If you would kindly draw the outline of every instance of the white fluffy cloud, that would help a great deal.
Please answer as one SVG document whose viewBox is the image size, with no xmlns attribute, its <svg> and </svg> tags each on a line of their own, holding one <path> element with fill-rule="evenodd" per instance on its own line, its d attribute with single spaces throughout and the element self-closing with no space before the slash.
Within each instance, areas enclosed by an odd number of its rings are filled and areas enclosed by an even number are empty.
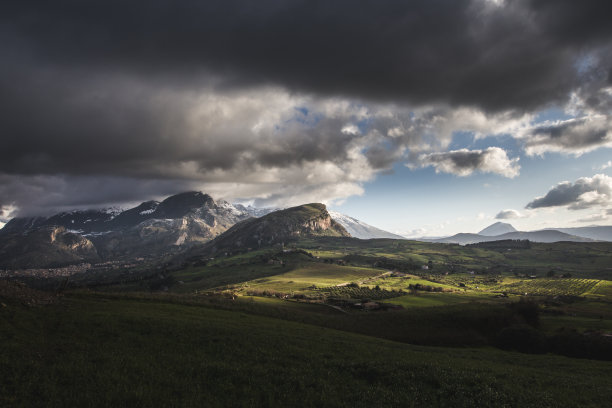
<svg viewBox="0 0 612 408">
<path fill-rule="evenodd" d="M 433 166 L 437 173 L 441 172 L 453 174 L 460 176 L 468 176 L 476 171 L 484 173 L 492 173 L 501 175 L 505 177 L 512 178 L 516 177 L 520 171 L 519 158 L 510 159 L 505 150 L 498 147 L 490 147 L 483 150 L 474 150 L 462 149 L 445 152 L 423 154 L 419 156 L 418 161 L 421 167 Z"/>
<path fill-rule="evenodd" d="M 577 210 L 596 207 L 608 207 L 612 206 L 612 178 L 604 174 L 597 174 L 592 177 L 584 177 L 580 178 L 573 183 L 566 181 L 560 183 L 554 187 L 545 195 L 537 198 L 527 204 L 526 208 L 530 209 L 565 206 L 571 210 Z"/>
<path fill-rule="evenodd" d="M 507 209 L 499 212 L 495 217 L 497 219 L 510 219 L 523 218 L 524 216 L 519 212 L 513 209 Z"/>
</svg>

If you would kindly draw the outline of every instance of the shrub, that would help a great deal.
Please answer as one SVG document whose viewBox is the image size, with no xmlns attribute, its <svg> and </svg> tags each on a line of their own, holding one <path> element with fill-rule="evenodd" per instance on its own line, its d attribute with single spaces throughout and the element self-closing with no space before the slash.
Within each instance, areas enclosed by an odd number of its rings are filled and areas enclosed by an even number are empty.
<svg viewBox="0 0 612 408">
<path fill-rule="evenodd" d="M 539 327 L 539 307 L 537 303 L 521 299 L 519 302 L 513 303 L 509 305 L 510 308 L 519 316 L 520 316 L 525 323 L 535 328 Z"/>
</svg>

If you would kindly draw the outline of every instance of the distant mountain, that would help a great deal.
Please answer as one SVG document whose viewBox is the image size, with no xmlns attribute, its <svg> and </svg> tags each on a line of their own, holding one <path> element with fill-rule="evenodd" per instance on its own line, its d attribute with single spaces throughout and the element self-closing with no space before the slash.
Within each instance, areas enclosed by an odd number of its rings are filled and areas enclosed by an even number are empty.
<svg viewBox="0 0 612 408">
<path fill-rule="evenodd" d="M 241 204 L 233 204 L 233 206 L 237 209 L 250 215 L 250 216 L 259 218 L 272 212 L 280 210 L 282 208 L 259 208 L 251 206 L 245 206 Z"/>
<path fill-rule="evenodd" d="M 556 230 L 539 230 L 541 231 L 519 232 L 508 233 L 492 237 L 496 240 L 503 240 L 507 239 L 516 240 L 529 240 L 533 242 L 537 242 L 548 243 L 564 241 L 579 242 L 590 242 L 595 240 L 574 235 L 567 234 Z"/>
<path fill-rule="evenodd" d="M 580 242 L 603 241 L 612 241 L 612 226 L 598 226 L 571 228 L 559 228 L 530 231 L 517 231 L 511 224 L 500 222 L 496 222 L 476 234 L 472 233 L 460 233 L 449 237 L 433 238 L 418 238 L 417 240 L 428 242 L 449 243 L 454 243 L 463 245 L 501 240 L 528 240 L 534 242 L 550 243 L 564 241 Z"/>
<path fill-rule="evenodd" d="M 453 243 L 463 245 L 501 240 L 528 240 L 534 242 L 548 243 L 564 241 L 581 242 L 590 242 L 595 240 L 564 233 L 556 230 L 542 230 L 540 231 L 522 232 L 518 231 L 492 236 L 487 236 L 478 234 L 466 233 L 460 233 L 449 237 L 429 240 L 423 239 L 424 241 L 442 243 Z"/>
<path fill-rule="evenodd" d="M 416 240 L 428 242 L 443 243 L 451 243 L 463 245 L 471 244 L 475 243 L 488 241 L 488 237 L 483 236 L 478 234 L 468 233 L 459 233 L 449 237 L 437 238 L 427 239 L 429 238 L 420 238 Z"/>
<path fill-rule="evenodd" d="M 569 234 L 595 240 L 606 241 L 612 241 L 612 226 L 591 226 L 589 227 L 561 228 L 554 228 L 557 230 Z"/>
<path fill-rule="evenodd" d="M 328 211 L 333 220 L 334 220 L 340 224 L 349 232 L 352 237 L 363 239 L 385 238 L 396 239 L 406 239 L 403 237 L 380 229 L 372 226 L 364 222 L 335 211 Z"/>
<path fill-rule="evenodd" d="M 517 230 L 510 224 L 501 222 L 497 222 L 482 230 L 478 233 L 479 235 L 490 236 L 495 236 L 504 234 L 508 233 L 517 232 Z"/>
<path fill-rule="evenodd" d="M 351 237 L 343 226 L 333 220 L 324 204 L 312 203 L 273 212 L 259 218 L 250 218 L 235 225 L 206 245 L 204 251 L 216 252 L 223 251 L 241 250 L 249 248 L 256 248 L 289 242 L 301 237 L 332 236 L 338 236 Z"/>
</svg>

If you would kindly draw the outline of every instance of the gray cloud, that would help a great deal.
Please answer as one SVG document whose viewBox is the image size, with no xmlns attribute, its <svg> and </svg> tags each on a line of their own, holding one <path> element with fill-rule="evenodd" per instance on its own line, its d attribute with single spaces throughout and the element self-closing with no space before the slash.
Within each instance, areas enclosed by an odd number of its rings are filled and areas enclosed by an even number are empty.
<svg viewBox="0 0 612 408">
<path fill-rule="evenodd" d="M 518 175 L 520 170 L 518 163 L 519 158 L 509 159 L 506 152 L 502 149 L 498 147 L 490 147 L 484 150 L 473 150 L 463 149 L 446 152 L 424 154 L 419 156 L 418 162 L 421 167 L 432 166 L 439 172 L 449 173 L 461 176 L 467 176 L 476 171 L 487 173 L 493 173 L 512 178 Z"/>
<path fill-rule="evenodd" d="M 528 155 L 538 154 L 542 154 L 546 152 L 558 152 L 574 154 L 582 154 L 603 147 L 612 147 L 612 123 L 608 117 L 603 115 L 592 115 L 590 116 L 558 122 L 548 125 L 537 127 L 531 131 L 526 140 L 525 149 Z"/>
<path fill-rule="evenodd" d="M 154 197 L 199 187 L 219 197 L 244 197 L 279 206 L 309 195 L 321 201 L 342 199 L 363 192 L 362 184 L 410 155 L 441 171 L 465 175 L 477 170 L 512 177 L 519 173 L 518 159 L 509 159 L 502 149 L 445 152 L 456 129 L 485 134 L 508 133 L 527 110 L 565 101 L 574 90 L 591 112 L 607 112 L 609 100 L 599 90 L 608 82 L 611 63 L 609 4 L 599 1 L 550 1 L 510 0 L 499 3 L 484 0 L 412 1 L 386 0 L 375 2 L 289 0 L 185 2 L 56 1 L 6 1 L 0 5 L 0 46 L 4 52 L 0 70 L 0 205 L 17 207 L 20 213 L 45 212 L 77 206 L 96 206 Z M 553 139 L 566 146 L 578 139 L 576 126 L 557 138 L 543 131 L 533 134 L 528 149 L 551 144 Z M 601 146 L 608 139 L 584 137 L 586 147 Z"/>
<path fill-rule="evenodd" d="M 31 86 L 47 90 L 41 99 L 31 98 L 16 99 L 12 109 L 19 114 L 4 117 L 5 129 L 10 130 L 0 152 L 0 195 L 20 208 L 21 213 L 47 212 L 77 205 L 76 197 L 88 197 L 91 202 L 86 204 L 130 201 L 137 192 L 142 199 L 199 187 L 217 197 L 246 197 L 269 201 L 276 197 L 278 205 L 292 202 L 317 186 L 329 195 L 313 194 L 311 200 L 328 201 L 362 193 L 361 183 L 370 179 L 378 172 L 387 170 L 405 146 L 421 144 L 422 138 L 420 132 L 410 132 L 398 137 L 386 136 L 389 127 L 405 126 L 409 113 L 392 107 L 371 105 L 368 109 L 344 99 L 325 99 L 291 94 L 278 88 L 262 88 L 232 92 L 221 92 L 205 87 L 193 90 L 157 88 L 146 82 L 112 77 L 109 82 L 96 78 L 86 78 L 73 90 L 56 88 L 57 80 Z M 303 189 L 303 194 L 298 191 L 280 193 L 282 186 L 290 184 Z M 95 190 L 68 187 L 73 183 L 77 186 L 98 185 Z M 36 116 L 38 121 L 26 121 L 21 118 Z M 354 123 L 368 122 L 358 128 Z M 119 183 L 103 182 L 112 179 Z"/>
<path fill-rule="evenodd" d="M 495 217 L 497 219 L 512 219 L 521 218 L 524 216 L 517 211 L 512 209 L 506 209 L 508 210 L 503 210 L 498 213 Z"/>
<path fill-rule="evenodd" d="M 551 207 L 567 206 L 568 209 L 577 210 L 601 206 L 606 207 L 612 205 L 612 177 L 602 174 L 597 174 L 592 177 L 584 177 L 580 178 L 573 183 L 568 181 L 562 182 L 555 186 L 546 195 L 537 198 L 527 204 L 526 208 L 531 209 Z"/>
<path fill-rule="evenodd" d="M 13 176 L 0 174 L 0 221 L 5 221 L 16 215 L 48 215 L 57 211 L 66 211 L 82 208 L 101 208 L 120 204 L 129 205 L 150 199 L 158 199 L 177 192 L 189 190 L 198 184 L 182 180 L 135 180 L 127 178 L 113 177 L 62 176 Z"/>
</svg>

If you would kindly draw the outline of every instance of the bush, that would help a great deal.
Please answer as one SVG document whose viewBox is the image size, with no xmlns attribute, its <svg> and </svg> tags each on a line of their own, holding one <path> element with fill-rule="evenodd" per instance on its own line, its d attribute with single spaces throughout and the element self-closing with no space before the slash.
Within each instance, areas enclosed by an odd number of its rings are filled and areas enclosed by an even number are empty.
<svg viewBox="0 0 612 408">
<path fill-rule="evenodd" d="M 612 339 L 597 333 L 586 334 L 582 334 L 575 331 L 562 331 L 550 337 L 548 343 L 550 351 L 554 353 L 576 358 L 586 358 L 604 360 L 612 360 Z"/>
<path fill-rule="evenodd" d="M 537 303 L 521 299 L 519 302 L 513 303 L 509 305 L 510 308 L 519 316 L 520 316 L 525 323 L 535 328 L 539 327 L 539 307 Z"/>
</svg>

